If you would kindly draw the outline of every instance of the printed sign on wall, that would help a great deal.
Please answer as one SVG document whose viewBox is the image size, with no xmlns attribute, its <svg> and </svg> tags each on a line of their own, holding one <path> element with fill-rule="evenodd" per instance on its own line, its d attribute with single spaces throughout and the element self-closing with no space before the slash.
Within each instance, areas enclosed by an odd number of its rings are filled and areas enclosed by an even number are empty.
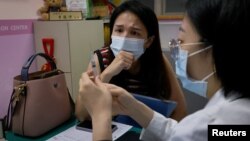
<svg viewBox="0 0 250 141">
<path fill-rule="evenodd" d="M 21 68 L 25 62 L 28 58 L 30 56 L 35 52 L 33 40 L 33 20 L 0 20 L 0 66 L 1 64 L 0 74 L 0 118 L 3 118 L 7 111 L 8 106 L 13 87 L 13 77 L 20 74 L 21 72 Z M 36 69 L 35 64 L 33 64 L 31 70 L 31 71 L 35 71 Z"/>
</svg>

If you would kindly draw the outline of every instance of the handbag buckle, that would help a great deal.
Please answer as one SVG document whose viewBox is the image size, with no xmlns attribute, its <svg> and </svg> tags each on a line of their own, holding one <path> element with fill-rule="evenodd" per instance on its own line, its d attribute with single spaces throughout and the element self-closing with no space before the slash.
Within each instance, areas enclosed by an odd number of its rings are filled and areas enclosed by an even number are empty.
<svg viewBox="0 0 250 141">
<path fill-rule="evenodd" d="M 14 87 L 15 91 L 14 97 L 14 101 L 19 101 L 20 99 L 20 95 L 24 96 L 26 94 L 26 90 L 27 84 L 21 84 L 19 85 Z"/>
</svg>

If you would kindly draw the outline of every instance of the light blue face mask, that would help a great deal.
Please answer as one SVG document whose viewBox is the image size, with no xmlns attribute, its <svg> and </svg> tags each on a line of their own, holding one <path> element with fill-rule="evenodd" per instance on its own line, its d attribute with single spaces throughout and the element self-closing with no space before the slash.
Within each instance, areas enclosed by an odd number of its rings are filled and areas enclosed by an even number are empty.
<svg viewBox="0 0 250 141">
<path fill-rule="evenodd" d="M 189 57 L 204 51 L 212 47 L 213 46 L 209 46 L 205 48 L 192 53 L 189 55 L 188 56 L 188 51 L 184 50 L 183 50 L 178 46 L 177 52 L 175 47 L 175 52 L 171 52 L 171 55 L 173 58 L 174 56 L 176 73 L 182 84 L 183 88 L 184 88 L 192 92 L 204 97 L 207 97 L 206 92 L 207 94 L 207 82 L 204 80 L 206 80 L 216 72 L 213 72 L 208 75 L 201 80 L 194 80 L 188 77 L 187 72 L 187 63 L 188 57 Z M 184 45 L 191 45 L 200 44 L 202 43 L 191 43 L 187 44 Z M 174 54 L 174 53 L 178 53 L 179 54 Z"/>
<path fill-rule="evenodd" d="M 116 36 L 112 36 L 111 39 L 112 37 L 112 42 L 110 46 L 111 49 L 115 56 L 122 50 L 133 53 L 134 56 L 136 61 L 142 54 L 143 54 L 145 50 L 144 47 L 144 39 L 129 38 Z"/>
</svg>

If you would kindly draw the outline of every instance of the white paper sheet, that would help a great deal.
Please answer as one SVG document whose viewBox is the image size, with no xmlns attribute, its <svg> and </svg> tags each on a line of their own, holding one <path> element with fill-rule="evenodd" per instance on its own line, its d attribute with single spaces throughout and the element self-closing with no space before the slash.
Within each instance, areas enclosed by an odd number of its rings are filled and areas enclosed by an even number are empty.
<svg viewBox="0 0 250 141">
<path fill-rule="evenodd" d="M 54 136 L 47 140 L 50 141 L 84 141 L 92 141 L 92 132 L 89 132 L 81 130 L 76 129 L 76 126 L 74 126 Z M 114 141 L 115 140 L 117 139 L 124 134 L 129 130 L 133 127 L 132 126 L 119 123 L 115 122 L 112 123 L 118 126 L 117 130 L 114 131 L 112 135 Z"/>
</svg>

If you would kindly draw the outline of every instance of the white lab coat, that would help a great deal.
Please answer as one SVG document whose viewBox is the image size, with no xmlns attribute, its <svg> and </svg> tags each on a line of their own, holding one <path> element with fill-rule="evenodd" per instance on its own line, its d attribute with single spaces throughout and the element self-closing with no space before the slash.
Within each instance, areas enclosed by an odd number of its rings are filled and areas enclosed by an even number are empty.
<svg viewBox="0 0 250 141">
<path fill-rule="evenodd" d="M 244 98 L 240 98 L 240 96 L 236 94 L 231 96 L 227 98 L 224 97 L 222 88 L 215 93 L 215 94 L 210 100 L 205 107 L 205 108 L 192 114 L 188 116 L 178 123 L 174 119 L 167 118 L 156 112 L 154 114 L 153 118 L 150 122 L 147 128 L 142 130 L 141 137 L 142 141 L 207 141 L 208 135 L 207 136 L 208 124 L 245 124 L 250 125 L 250 99 Z"/>
</svg>

